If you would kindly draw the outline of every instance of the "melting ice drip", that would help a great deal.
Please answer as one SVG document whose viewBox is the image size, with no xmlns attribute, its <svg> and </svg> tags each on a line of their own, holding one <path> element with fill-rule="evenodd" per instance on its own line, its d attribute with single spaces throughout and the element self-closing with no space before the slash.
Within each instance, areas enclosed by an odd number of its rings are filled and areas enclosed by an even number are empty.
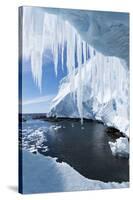
<svg viewBox="0 0 133 200">
<path fill-rule="evenodd" d="M 128 84 L 128 73 L 124 69 L 119 59 L 114 57 L 108 57 L 103 55 L 95 50 L 86 43 L 81 37 L 74 27 L 67 21 L 62 20 L 60 16 L 50 14 L 42 12 L 39 10 L 35 9 L 34 14 L 29 11 L 24 13 L 23 31 L 24 33 L 23 42 L 24 46 L 24 50 L 23 52 L 25 57 L 30 57 L 31 61 L 31 65 L 33 77 L 35 82 L 41 91 L 42 75 L 42 66 L 43 54 L 48 48 L 51 52 L 53 57 L 55 73 L 57 77 L 58 73 L 58 68 L 59 54 L 61 55 L 62 65 L 63 70 L 64 56 L 64 50 L 66 46 L 66 58 L 67 56 L 66 63 L 70 85 L 70 90 L 74 100 L 76 96 L 76 99 L 79 115 L 81 119 L 81 122 L 83 122 L 84 111 L 83 107 L 84 89 L 83 83 L 83 79 L 87 79 L 90 77 L 90 84 L 92 89 L 91 95 L 97 98 L 101 104 L 101 108 L 105 114 L 105 119 L 108 115 L 108 110 L 104 111 L 105 103 L 111 99 L 117 99 L 118 105 L 127 104 L 128 100 L 128 90 L 127 92 Z M 120 107 L 119 115 L 126 115 L 127 120 L 127 106 L 125 112 Z M 78 69 L 77 78 L 77 89 L 75 83 L 75 73 Z M 75 53 L 76 51 L 78 68 L 75 70 L 76 63 L 75 62 Z M 90 66 L 90 75 L 86 73 L 88 69 L 88 66 Z M 88 59 L 88 50 L 90 55 L 89 61 Z M 123 102 L 119 102 L 123 100 Z M 84 68 L 84 70 L 81 69 Z"/>
</svg>

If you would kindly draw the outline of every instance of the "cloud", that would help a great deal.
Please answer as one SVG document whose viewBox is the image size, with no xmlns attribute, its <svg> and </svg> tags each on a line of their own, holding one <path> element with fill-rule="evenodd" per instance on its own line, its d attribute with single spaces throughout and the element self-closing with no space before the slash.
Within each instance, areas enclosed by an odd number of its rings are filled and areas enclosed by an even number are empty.
<svg viewBox="0 0 133 200">
<path fill-rule="evenodd" d="M 23 106 L 27 105 L 36 104 L 43 103 L 47 103 L 51 101 L 55 96 L 56 95 L 47 95 L 43 96 L 35 98 L 28 100 L 23 101 L 22 104 Z"/>
</svg>

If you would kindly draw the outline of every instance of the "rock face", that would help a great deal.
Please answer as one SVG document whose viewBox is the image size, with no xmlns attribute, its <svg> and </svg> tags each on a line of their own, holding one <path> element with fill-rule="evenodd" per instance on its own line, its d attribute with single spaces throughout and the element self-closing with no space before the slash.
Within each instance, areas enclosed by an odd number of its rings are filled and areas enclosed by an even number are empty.
<svg viewBox="0 0 133 200">
<path fill-rule="evenodd" d="M 124 134 L 117 129 L 113 127 L 107 127 L 106 129 L 106 133 L 113 139 L 117 139 L 121 137 L 124 137 Z"/>
</svg>

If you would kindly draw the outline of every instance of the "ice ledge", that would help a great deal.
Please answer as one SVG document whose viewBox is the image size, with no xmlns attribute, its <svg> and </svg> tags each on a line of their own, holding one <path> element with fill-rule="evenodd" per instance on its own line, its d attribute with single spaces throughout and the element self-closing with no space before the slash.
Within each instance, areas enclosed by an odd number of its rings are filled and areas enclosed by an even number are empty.
<svg viewBox="0 0 133 200">
<path fill-rule="evenodd" d="M 84 10 L 64 9 L 54 8 L 56 9 L 50 8 L 43 8 L 46 12 L 58 15 L 65 20 L 68 20 L 76 29 L 79 33 L 83 40 L 100 52 L 107 56 L 115 56 L 121 58 L 126 61 L 126 65 L 128 66 L 129 62 L 129 15 L 128 13 L 112 12 L 90 11 Z"/>
</svg>

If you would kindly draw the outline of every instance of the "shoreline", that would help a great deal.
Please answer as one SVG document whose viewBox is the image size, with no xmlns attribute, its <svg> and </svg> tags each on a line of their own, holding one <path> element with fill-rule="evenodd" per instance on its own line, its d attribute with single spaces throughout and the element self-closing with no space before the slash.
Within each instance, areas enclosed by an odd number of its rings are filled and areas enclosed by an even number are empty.
<svg viewBox="0 0 133 200">
<path fill-rule="evenodd" d="M 65 121 L 80 122 L 81 120 L 78 116 L 77 118 L 71 117 L 51 117 L 53 116 L 48 117 L 47 114 L 48 113 L 23 113 L 25 114 L 21 113 L 23 114 L 19 114 L 20 124 L 21 122 L 25 122 L 27 121 L 29 117 L 33 119 L 31 120 L 39 120 L 51 122 L 61 122 Z M 112 126 L 108 126 L 101 121 L 96 119 L 83 118 L 83 122 L 87 122 L 98 123 L 103 124 L 106 128 L 106 132 L 111 138 L 116 139 L 122 137 L 127 137 L 129 141 L 129 138 L 122 132 L 116 128 Z"/>
</svg>

